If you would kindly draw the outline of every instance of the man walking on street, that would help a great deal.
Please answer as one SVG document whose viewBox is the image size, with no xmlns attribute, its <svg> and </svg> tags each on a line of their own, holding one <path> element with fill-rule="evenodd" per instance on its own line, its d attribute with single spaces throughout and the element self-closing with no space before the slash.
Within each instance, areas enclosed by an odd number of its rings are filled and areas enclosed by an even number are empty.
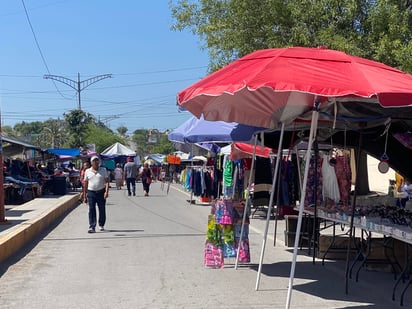
<svg viewBox="0 0 412 309">
<path fill-rule="evenodd" d="M 99 210 L 99 215 L 98 220 L 99 226 L 101 231 L 103 231 L 106 220 L 106 199 L 108 198 L 109 186 L 109 176 L 105 167 L 101 167 L 99 157 L 93 156 L 91 159 L 91 167 L 85 171 L 84 178 L 84 187 L 83 192 L 84 198 L 84 202 L 89 204 L 89 209 L 89 228 L 88 233 L 94 233 L 96 225 L 96 203 Z"/>
<path fill-rule="evenodd" d="M 126 180 L 126 184 L 128 192 L 128 196 L 132 196 L 131 195 L 132 192 L 134 197 L 136 194 L 136 180 L 138 172 L 137 167 L 132 157 L 127 157 L 127 162 L 124 166 L 124 179 Z"/>
</svg>

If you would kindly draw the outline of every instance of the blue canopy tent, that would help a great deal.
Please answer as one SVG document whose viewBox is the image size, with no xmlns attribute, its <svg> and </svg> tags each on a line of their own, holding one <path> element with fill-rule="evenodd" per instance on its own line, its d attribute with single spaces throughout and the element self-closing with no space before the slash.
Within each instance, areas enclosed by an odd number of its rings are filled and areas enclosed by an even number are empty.
<svg viewBox="0 0 412 309">
<path fill-rule="evenodd" d="M 245 125 L 233 122 L 215 121 L 208 121 L 203 119 L 203 116 L 199 119 L 194 116 L 188 120 L 171 132 L 168 136 L 169 141 L 184 143 L 198 143 L 209 142 L 220 143 L 243 142 L 251 141 L 253 134 L 256 132 L 267 130 L 265 128 Z"/>
<path fill-rule="evenodd" d="M 162 154 L 150 154 L 144 159 L 148 160 L 150 159 L 156 162 L 156 165 L 161 165 L 164 161 L 166 156 Z"/>
<path fill-rule="evenodd" d="M 47 151 L 48 152 L 64 158 L 77 157 L 80 155 L 80 149 L 76 148 L 62 148 L 64 149 L 56 148 L 48 148 Z"/>
</svg>

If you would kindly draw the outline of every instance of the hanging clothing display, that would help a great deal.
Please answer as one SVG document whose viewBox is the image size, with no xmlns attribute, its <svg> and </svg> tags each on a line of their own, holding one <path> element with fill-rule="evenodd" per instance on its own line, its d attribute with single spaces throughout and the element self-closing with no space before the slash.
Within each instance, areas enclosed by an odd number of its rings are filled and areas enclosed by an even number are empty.
<svg viewBox="0 0 412 309">
<path fill-rule="evenodd" d="M 254 181 L 253 204 L 255 206 L 259 206 L 263 205 L 267 206 L 270 198 L 270 194 L 269 191 L 272 185 L 272 170 L 270 158 L 256 157 L 256 165 Z M 263 190 L 259 189 L 263 187 Z"/>
<path fill-rule="evenodd" d="M 340 175 L 337 178 L 339 189 L 341 202 L 345 206 L 350 205 L 350 196 L 351 186 L 352 172 L 351 165 L 350 160 L 351 162 L 350 152 L 343 150 L 337 152 L 335 170 L 336 175 Z"/>
<path fill-rule="evenodd" d="M 327 201 L 327 199 L 330 199 L 337 203 L 341 200 L 339 186 L 335 171 L 335 166 L 331 164 L 331 156 L 327 154 L 321 155 L 322 159 L 322 180 L 323 178 L 322 187 L 322 193 L 324 201 Z"/>
<path fill-rule="evenodd" d="M 185 189 L 192 192 L 194 196 L 199 197 L 199 196 L 206 197 L 213 197 L 217 194 L 215 189 L 214 182 L 214 178 L 213 167 L 199 167 L 193 166 L 191 167 L 187 167 L 183 173 L 182 171 L 182 175 L 185 175 L 183 185 Z"/>
<path fill-rule="evenodd" d="M 351 159 L 350 152 L 345 150 L 335 149 L 333 157 L 330 155 L 322 152 L 318 157 L 317 167 L 315 171 L 315 163 L 314 156 L 311 157 L 306 189 L 305 206 L 311 206 L 315 205 L 315 193 L 316 195 L 316 205 L 321 206 L 323 205 L 329 208 L 334 207 L 337 205 L 346 206 L 350 205 L 350 196 L 352 172 L 351 171 Z M 305 162 L 302 160 L 301 169 L 301 175 L 304 175 Z M 315 189 L 315 180 L 318 186 Z"/>
<path fill-rule="evenodd" d="M 306 193 L 305 200 L 305 205 L 308 206 L 318 205 L 318 206 L 322 205 L 323 198 L 322 195 L 322 185 L 323 187 L 321 170 L 322 168 L 322 158 L 318 155 L 316 162 L 314 157 L 310 157 L 309 167 L 309 171 L 307 179 Z M 304 176 L 304 173 L 300 174 Z M 316 169 L 315 167 L 316 164 Z"/>
</svg>

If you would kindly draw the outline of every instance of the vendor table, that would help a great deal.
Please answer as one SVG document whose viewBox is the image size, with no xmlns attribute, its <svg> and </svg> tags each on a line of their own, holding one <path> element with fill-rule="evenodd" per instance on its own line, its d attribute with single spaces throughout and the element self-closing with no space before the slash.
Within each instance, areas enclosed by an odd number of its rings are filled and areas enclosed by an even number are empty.
<svg viewBox="0 0 412 309">
<path fill-rule="evenodd" d="M 370 250 L 373 237 L 373 233 L 383 236 L 383 245 L 392 250 L 390 243 L 392 239 L 396 239 L 404 243 L 404 259 L 403 268 L 399 276 L 394 285 L 392 293 L 392 299 L 395 300 L 396 290 L 400 282 L 408 280 L 401 292 L 400 297 L 400 304 L 403 306 L 404 296 L 408 288 L 412 283 L 412 275 L 410 272 L 411 264 L 409 256 L 410 248 L 412 245 L 412 228 L 403 225 L 393 224 L 380 218 L 370 217 L 372 218 L 356 216 L 354 219 L 353 229 L 360 229 L 361 236 L 361 240 L 360 244 L 357 248 L 357 253 L 351 264 L 350 270 L 347 275 L 351 278 L 353 269 L 358 262 L 361 263 L 356 273 L 356 280 L 358 280 L 360 270 L 368 260 L 370 254 Z M 335 234 L 335 225 L 345 225 L 350 226 L 351 216 L 341 212 L 334 212 L 318 207 L 316 217 L 328 222 L 332 222 L 333 226 L 333 239 L 331 244 L 322 257 L 323 264 L 328 251 L 333 245 Z M 396 278 L 396 268 L 401 269 L 400 263 L 397 260 L 393 261 L 387 257 L 388 262 L 391 266 Z M 314 209 L 309 208 L 305 208 L 303 213 L 315 218 Z"/>
</svg>

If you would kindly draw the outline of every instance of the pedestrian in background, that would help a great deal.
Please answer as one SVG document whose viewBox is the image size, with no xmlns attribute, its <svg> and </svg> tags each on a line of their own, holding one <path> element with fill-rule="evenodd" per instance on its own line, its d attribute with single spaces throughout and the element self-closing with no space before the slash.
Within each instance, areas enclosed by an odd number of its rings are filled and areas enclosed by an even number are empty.
<svg viewBox="0 0 412 309">
<path fill-rule="evenodd" d="M 99 211 L 98 222 L 100 231 L 103 231 L 106 220 L 106 199 L 108 198 L 109 188 L 109 175 L 105 167 L 101 167 L 99 157 L 93 156 L 91 159 L 91 167 L 86 170 L 84 176 L 84 202 L 88 203 L 89 209 L 88 215 L 89 219 L 89 228 L 88 233 L 94 233 L 96 226 L 96 204 Z"/>
<path fill-rule="evenodd" d="M 82 192 L 80 194 L 80 200 L 84 200 L 84 178 L 85 172 L 89 167 L 90 169 L 90 163 L 89 161 L 85 161 L 84 163 L 83 161 L 82 167 L 79 174 L 81 186 L 82 188 Z"/>
<path fill-rule="evenodd" d="M 121 167 L 120 163 L 118 163 L 117 162 L 116 167 L 114 170 L 114 176 L 116 184 L 116 188 L 119 190 L 121 190 L 121 188 L 124 182 L 123 177 L 123 169 Z"/>
<path fill-rule="evenodd" d="M 142 184 L 143 184 L 144 196 L 149 196 L 150 185 L 152 181 L 153 174 L 150 168 L 148 163 L 145 163 L 141 174 Z"/>
<path fill-rule="evenodd" d="M 134 161 L 132 157 L 127 157 L 127 162 L 124 166 L 124 170 L 123 175 L 124 173 L 124 179 L 125 179 L 128 192 L 128 196 L 132 196 L 131 195 L 132 192 L 134 197 L 136 194 L 136 180 L 138 173 L 137 166 Z"/>
</svg>

